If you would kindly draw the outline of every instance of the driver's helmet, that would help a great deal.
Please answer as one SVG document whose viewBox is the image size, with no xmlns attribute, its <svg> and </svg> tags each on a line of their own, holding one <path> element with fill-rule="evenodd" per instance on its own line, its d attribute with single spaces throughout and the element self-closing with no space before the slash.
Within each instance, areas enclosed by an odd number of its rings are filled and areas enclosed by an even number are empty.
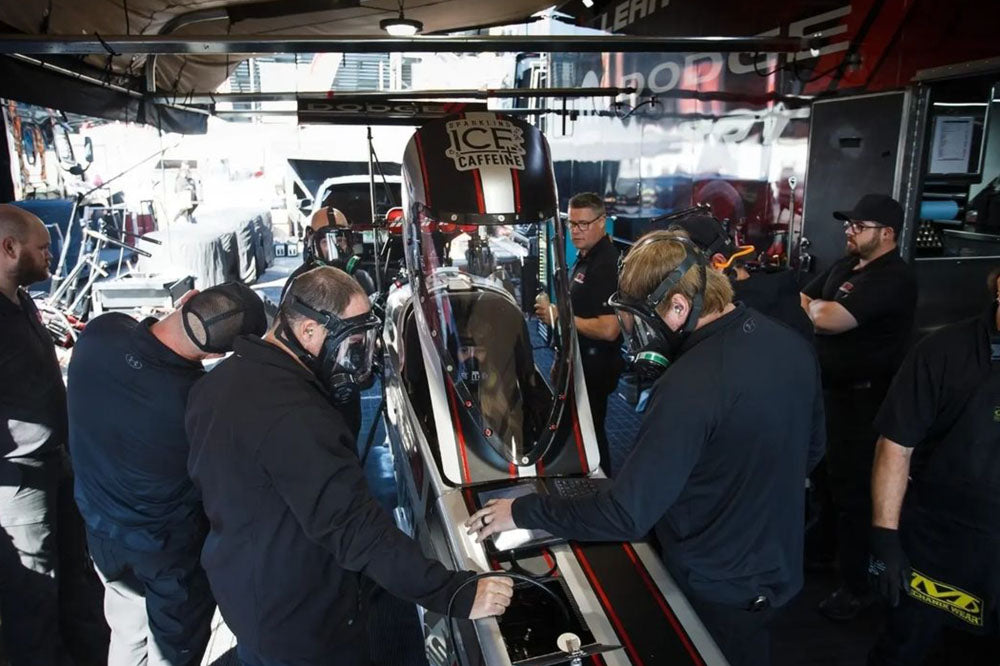
<svg viewBox="0 0 1000 666">
<path fill-rule="evenodd" d="M 310 220 L 310 233 L 307 240 L 308 258 L 318 260 L 328 265 L 335 265 L 338 260 L 348 258 L 353 252 L 353 238 L 347 218 L 340 210 L 332 207 L 324 207 L 314 212 Z"/>
</svg>

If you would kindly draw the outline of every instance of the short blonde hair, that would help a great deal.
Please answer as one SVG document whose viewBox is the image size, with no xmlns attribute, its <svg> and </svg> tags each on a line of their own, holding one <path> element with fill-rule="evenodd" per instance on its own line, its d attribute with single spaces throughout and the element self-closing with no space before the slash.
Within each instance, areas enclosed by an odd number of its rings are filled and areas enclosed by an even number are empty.
<svg viewBox="0 0 1000 666">
<path fill-rule="evenodd" d="M 628 300 L 643 301 L 661 284 L 663 280 L 683 262 L 690 249 L 684 241 L 688 240 L 685 234 L 668 231 L 653 231 L 642 236 L 633 246 L 625 257 L 624 266 L 619 282 L 619 291 Z M 733 291 L 729 278 L 707 265 L 705 273 L 707 282 L 704 292 L 702 315 L 721 312 L 732 302 Z M 702 286 L 700 271 L 697 264 L 688 269 L 676 285 L 664 297 L 657 308 L 657 313 L 664 317 L 673 294 L 681 294 L 691 303 Z"/>
</svg>

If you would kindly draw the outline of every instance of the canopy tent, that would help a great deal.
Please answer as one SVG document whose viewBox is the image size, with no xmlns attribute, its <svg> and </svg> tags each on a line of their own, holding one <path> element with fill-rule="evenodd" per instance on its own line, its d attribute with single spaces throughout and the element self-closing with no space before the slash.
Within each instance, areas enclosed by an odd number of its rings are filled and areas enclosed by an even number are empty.
<svg viewBox="0 0 1000 666">
<path fill-rule="evenodd" d="M 400 3 L 394 0 L 191 0 L 181 4 L 168 0 L 51 0 L 46 3 L 0 3 L 0 32 L 17 32 L 29 35 L 110 34 L 199 36 L 242 35 L 272 36 L 287 34 L 318 36 L 355 35 L 385 36 L 378 22 L 399 15 Z M 216 90 L 243 58 L 238 55 L 162 55 L 147 63 L 150 56 L 111 55 L 103 56 L 65 57 L 0 57 L 0 96 L 49 107 L 103 118 L 147 123 L 171 132 L 204 133 L 206 126 L 205 114 L 182 108 L 185 93 Z M 406 17 L 423 21 L 425 33 L 463 30 L 486 25 L 516 23 L 551 4 L 545 0 L 508 0 L 502 4 L 475 0 L 412 0 L 403 4 Z M 155 91 L 176 95 L 177 105 L 154 104 L 145 94 Z"/>
<path fill-rule="evenodd" d="M 189 0 L 181 4 L 171 0 L 51 0 L 47 2 L 9 2 L 0 4 L 0 32 L 17 32 L 29 35 L 174 35 L 180 37 L 313 35 L 320 38 L 341 35 L 385 37 L 379 21 L 399 15 L 401 3 L 407 18 L 422 21 L 425 34 L 457 31 L 486 26 L 520 22 L 552 4 L 551 0 L 510 0 L 500 3 L 466 0 L 319 0 Z M 173 93 L 181 104 L 186 93 L 215 90 L 241 61 L 240 55 L 163 55 L 156 57 L 154 68 L 146 55 L 113 55 L 110 49 L 107 56 L 88 56 L 83 59 L 99 80 L 110 81 L 131 91 Z M 131 106 L 132 118 L 161 123 L 165 118 L 151 117 L 139 98 L 126 104 L 120 91 L 114 107 Z M 4 61 L 0 81 L 5 81 L 28 66 L 22 59 L 15 65 Z M 3 84 L 0 93 L 12 96 L 13 85 Z"/>
<path fill-rule="evenodd" d="M 143 122 L 172 131 L 192 133 L 205 132 L 207 114 L 213 111 L 215 102 L 194 101 L 212 94 L 242 60 L 254 52 L 276 53 L 434 51 L 477 52 L 487 50 L 620 52 L 711 51 L 784 52 L 810 48 L 811 41 L 800 37 L 672 38 L 595 35 L 558 40 L 549 35 L 442 38 L 443 34 L 532 21 L 533 14 L 552 5 L 552 0 L 508 0 L 502 4 L 473 0 L 186 0 L 50 0 L 46 3 L 4 3 L 0 9 L 0 95 L 58 109 L 116 119 Z M 422 23 L 424 38 L 387 40 L 379 22 L 402 15 Z"/>
<path fill-rule="evenodd" d="M 69 73 L 81 74 L 90 68 L 83 63 L 67 63 L 58 69 L 45 68 L 21 60 L 0 56 L 0 97 L 74 114 L 110 120 L 148 124 L 168 132 L 191 134 L 204 134 L 207 128 L 207 113 L 185 109 L 175 105 L 152 103 L 139 93 L 129 94 L 126 90 L 98 85 L 101 79 L 93 78 L 94 83 L 75 77 Z M 93 72 L 97 77 L 101 72 Z"/>
</svg>

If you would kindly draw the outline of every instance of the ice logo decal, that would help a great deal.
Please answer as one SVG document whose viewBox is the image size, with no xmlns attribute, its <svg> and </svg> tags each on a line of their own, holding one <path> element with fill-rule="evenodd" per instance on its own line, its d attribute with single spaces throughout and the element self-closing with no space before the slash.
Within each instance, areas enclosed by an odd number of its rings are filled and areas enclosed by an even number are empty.
<svg viewBox="0 0 1000 666">
<path fill-rule="evenodd" d="M 446 129 L 450 139 L 450 145 L 445 154 L 454 161 L 457 170 L 466 171 L 493 166 L 524 170 L 524 138 L 522 130 L 510 121 L 498 118 L 466 118 L 446 122 Z"/>
</svg>

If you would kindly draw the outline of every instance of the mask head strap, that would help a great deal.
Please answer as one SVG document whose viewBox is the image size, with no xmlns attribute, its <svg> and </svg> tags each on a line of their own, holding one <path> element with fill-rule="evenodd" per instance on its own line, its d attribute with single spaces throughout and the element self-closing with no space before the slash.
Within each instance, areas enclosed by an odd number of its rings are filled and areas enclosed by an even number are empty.
<svg viewBox="0 0 1000 666">
<path fill-rule="evenodd" d="M 292 293 L 289 297 L 291 309 L 300 314 L 318 323 L 329 332 L 329 337 L 331 345 L 339 345 L 342 340 L 360 331 L 375 327 L 380 323 L 378 318 L 372 311 L 348 318 L 343 318 L 331 312 L 314 308 Z M 287 346 L 302 359 L 314 360 L 314 356 L 304 349 L 292 332 L 288 322 L 282 317 L 277 332 L 278 339 Z"/>
<path fill-rule="evenodd" d="M 330 332 L 333 341 L 337 342 L 359 331 L 378 326 L 379 318 L 371 311 L 348 318 L 343 318 L 331 312 L 314 308 L 295 295 L 291 295 L 291 309 L 318 323 Z"/>
<path fill-rule="evenodd" d="M 666 297 L 679 283 L 691 268 L 697 266 L 699 270 L 701 287 L 692 299 L 691 310 L 681 332 L 688 333 L 693 331 L 701 314 L 703 308 L 704 294 L 707 283 L 707 262 L 704 255 L 694 243 L 684 237 L 654 237 L 644 240 L 633 252 L 647 245 L 658 242 L 671 242 L 681 245 L 685 251 L 685 257 L 678 266 L 668 273 L 652 293 L 645 298 L 645 305 L 652 314 L 656 314 L 658 308 Z M 620 263 L 619 276 L 624 268 L 625 258 Z"/>
</svg>

